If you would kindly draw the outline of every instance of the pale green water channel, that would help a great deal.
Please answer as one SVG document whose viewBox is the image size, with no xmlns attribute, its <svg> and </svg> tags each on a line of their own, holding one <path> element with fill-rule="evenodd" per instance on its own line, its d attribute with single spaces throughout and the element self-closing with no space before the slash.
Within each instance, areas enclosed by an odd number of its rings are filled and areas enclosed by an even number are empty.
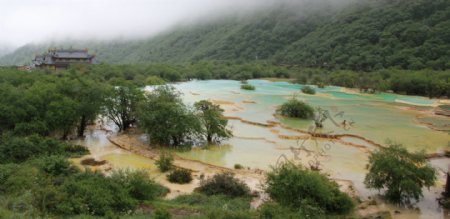
<svg viewBox="0 0 450 219">
<path fill-rule="evenodd" d="M 354 134 L 384 145 L 387 140 L 403 144 L 411 151 L 424 150 L 428 153 L 438 152 L 449 147 L 450 137 L 448 133 L 431 129 L 417 122 L 417 111 L 405 109 L 413 106 L 428 110 L 435 101 L 422 97 L 406 96 L 387 93 L 373 94 L 344 93 L 340 87 L 327 87 L 323 89 L 316 88 L 317 95 L 306 95 L 299 92 L 302 86 L 285 82 L 271 82 L 263 80 L 252 80 L 248 82 L 256 87 L 255 91 L 240 90 L 240 81 L 220 80 L 212 81 L 195 81 L 180 83 L 175 85 L 183 94 L 183 98 L 189 105 L 199 100 L 206 99 L 231 102 L 222 105 L 226 111 L 224 115 L 239 117 L 246 120 L 262 123 L 269 121 L 276 121 L 293 128 L 307 130 L 313 122 L 294 119 L 283 119 L 279 120 L 273 116 L 276 108 L 294 95 L 300 99 L 315 107 L 320 107 L 328 111 L 338 125 L 344 120 L 348 123 L 353 121 L 353 125 L 345 128 L 336 126 L 330 119 L 325 122 L 325 127 L 321 132 L 337 134 Z M 224 146 L 215 147 L 207 149 L 197 149 L 187 152 L 178 152 L 179 156 L 231 168 L 237 163 L 253 168 L 269 170 L 271 165 L 275 165 L 280 156 L 299 161 L 306 165 L 319 161 L 322 169 L 334 178 L 352 180 L 356 189 L 364 198 L 375 193 L 364 188 L 363 181 L 366 172 L 365 168 L 368 158 L 367 150 L 324 139 L 294 140 L 279 139 L 278 134 L 293 136 L 303 134 L 278 127 L 270 128 L 257 126 L 244 123 L 238 120 L 230 120 L 230 127 L 233 131 L 234 137 L 224 142 Z M 421 213 L 415 212 L 404 213 L 404 218 L 443 218 L 444 214 L 439 208 L 435 200 L 443 184 L 443 178 L 440 174 L 438 185 L 430 191 L 426 191 L 424 200 L 418 203 Z M 376 150 L 374 146 L 363 140 L 351 138 L 343 138 L 345 141 L 367 146 L 368 150 Z M 445 171 L 442 167 L 448 165 L 450 159 L 439 159 L 431 162 L 435 167 L 440 167 L 441 174 Z M 298 147 L 302 144 L 313 153 L 309 153 L 305 151 L 291 151 L 289 147 Z M 450 119 L 439 118 L 442 123 L 450 123 Z M 322 155 L 316 159 L 313 155 L 322 150 Z M 242 101 L 253 101 L 256 103 L 246 103 Z"/>
<path fill-rule="evenodd" d="M 417 121 L 418 111 L 406 109 L 410 107 L 418 107 L 424 110 L 430 109 L 436 100 L 430 100 L 426 98 L 383 93 L 373 95 L 342 92 L 341 87 L 316 88 L 317 95 L 306 95 L 299 92 L 302 86 L 285 82 L 271 82 L 263 80 L 252 80 L 248 82 L 256 87 L 255 91 L 240 90 L 240 81 L 222 80 L 210 80 L 208 81 L 193 81 L 175 84 L 176 88 L 183 93 L 183 99 L 190 105 L 199 100 L 208 99 L 220 102 L 227 116 L 239 117 L 245 120 L 266 124 L 270 121 L 279 122 L 286 126 L 306 131 L 313 122 L 294 119 L 278 119 L 273 116 L 276 108 L 295 94 L 300 99 L 315 107 L 320 107 L 330 112 L 330 116 L 335 120 L 336 126 L 330 119 L 325 122 L 324 133 L 357 135 L 383 145 L 388 140 L 403 144 L 411 151 L 424 150 L 428 153 L 438 152 L 449 147 L 450 135 L 446 132 L 433 130 Z M 179 156 L 212 164 L 232 168 L 236 163 L 248 167 L 269 170 L 271 165 L 276 165 L 277 160 L 291 159 L 306 165 L 320 163 L 320 168 L 334 178 L 352 181 L 357 192 L 363 197 L 374 195 L 377 192 L 365 189 L 363 184 L 369 152 L 377 148 L 368 141 L 351 137 L 345 137 L 340 140 L 366 147 L 354 147 L 342 142 L 325 139 L 315 139 L 291 140 L 280 138 L 280 136 L 298 136 L 306 138 L 311 136 L 278 126 L 266 127 L 253 125 L 230 119 L 229 126 L 235 137 L 223 142 L 221 146 L 214 146 L 206 149 L 198 148 L 185 152 L 176 152 Z M 115 166 L 126 168 L 150 168 L 150 171 L 156 171 L 153 163 L 145 158 L 118 149 L 111 145 L 100 132 L 94 132 L 84 142 L 92 152 L 107 160 Z M 402 210 L 403 213 L 394 218 L 444 218 L 445 213 L 439 208 L 435 199 L 443 189 L 445 167 L 449 164 L 450 158 L 439 158 L 430 162 L 440 170 L 439 181 L 431 191 L 426 190 L 424 199 L 417 204 L 421 212 Z M 450 119 L 429 115 L 430 119 L 437 120 L 442 124 L 450 124 Z M 354 125 L 343 127 L 338 125 L 345 121 Z M 298 149 L 302 144 L 306 150 L 293 150 L 290 148 Z"/>
</svg>

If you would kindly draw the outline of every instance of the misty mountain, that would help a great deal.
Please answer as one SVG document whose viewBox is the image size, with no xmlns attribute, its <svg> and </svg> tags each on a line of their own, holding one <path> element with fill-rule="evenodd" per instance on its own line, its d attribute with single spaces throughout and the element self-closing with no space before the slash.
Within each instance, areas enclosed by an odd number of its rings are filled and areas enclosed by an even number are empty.
<svg viewBox="0 0 450 219">
<path fill-rule="evenodd" d="M 0 57 L 1 57 L 11 52 L 12 50 L 10 47 L 6 46 L 4 46 L 0 45 Z"/>
<path fill-rule="evenodd" d="M 275 64 L 336 68 L 359 70 L 369 70 L 392 67 L 407 69 L 422 69 L 426 68 L 443 69 L 450 69 L 450 5 L 450 0 L 380 0 L 376 1 L 364 0 L 362 1 L 346 1 L 337 5 L 335 1 L 304 1 L 300 4 L 295 1 L 286 1 L 275 7 L 246 15 L 225 17 L 218 19 L 207 19 L 195 25 L 181 26 L 149 39 L 128 41 L 124 40 L 98 42 L 92 41 L 55 42 L 35 45 L 31 44 L 19 48 L 12 53 L 0 58 L 0 65 L 24 64 L 29 63 L 33 55 L 44 51 L 50 47 L 64 47 L 89 48 L 91 52 L 95 53 L 100 61 L 111 63 L 187 62 L 206 60 L 226 60 L 239 62 L 259 60 L 266 60 Z"/>
</svg>

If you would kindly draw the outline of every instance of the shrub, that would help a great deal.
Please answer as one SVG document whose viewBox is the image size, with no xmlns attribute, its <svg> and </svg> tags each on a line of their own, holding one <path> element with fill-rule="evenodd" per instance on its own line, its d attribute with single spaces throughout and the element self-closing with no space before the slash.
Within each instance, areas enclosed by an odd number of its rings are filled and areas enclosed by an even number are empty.
<svg viewBox="0 0 450 219">
<path fill-rule="evenodd" d="M 225 209 L 221 208 L 223 209 L 214 208 L 216 209 L 208 209 L 206 213 L 206 218 L 223 219 L 251 219 L 255 218 L 250 211 L 233 211 Z"/>
<path fill-rule="evenodd" d="M 303 209 L 309 211 L 314 211 L 321 208 L 326 214 L 335 213 L 341 214 L 350 212 L 353 209 L 354 205 L 350 197 L 346 194 L 340 191 L 337 184 L 318 172 L 312 171 L 302 167 L 297 166 L 293 164 L 288 163 L 274 169 L 267 174 L 266 191 L 274 201 L 278 202 L 280 205 L 295 209 Z M 307 208 L 304 206 L 310 206 Z"/>
<path fill-rule="evenodd" d="M 55 176 L 64 175 L 66 176 L 77 172 L 78 170 L 73 166 L 71 164 L 65 157 L 55 155 L 51 155 L 53 156 L 44 157 L 38 160 L 39 166 L 41 170 L 48 174 Z"/>
<path fill-rule="evenodd" d="M 73 145 L 69 144 L 56 140 L 48 138 L 44 138 L 36 135 L 25 137 L 3 137 L 0 146 L 0 163 L 7 163 L 9 162 L 20 163 L 37 156 L 44 155 L 59 155 L 69 157 L 78 156 L 83 155 L 88 153 L 87 149 L 81 146 Z"/>
<path fill-rule="evenodd" d="M 42 144 L 42 138 L 37 136 L 32 136 L 24 138 L 18 137 L 14 137 L 3 139 L 2 145 L 1 143 L 0 148 L 0 162 L 5 163 L 11 162 L 18 163 L 23 162 L 35 156 L 42 154 L 48 153 L 51 151 L 47 144 Z M 58 147 L 53 149 L 58 150 Z"/>
<path fill-rule="evenodd" d="M 164 195 L 168 193 L 168 189 L 158 184 L 151 180 L 149 174 L 143 170 L 137 171 L 123 170 L 113 171 L 113 173 L 111 176 L 111 180 L 123 186 L 134 199 L 142 201 L 145 200 L 152 200 L 156 198 Z"/>
<path fill-rule="evenodd" d="M 10 211 L 15 213 L 15 217 L 6 217 L 9 218 L 27 218 L 25 215 L 28 215 L 28 219 L 29 218 L 31 218 L 31 215 L 34 210 L 33 205 L 33 195 L 29 192 L 31 191 L 25 191 L 15 196 L 9 196 L 5 199 L 3 199 L 4 204 L 3 202 L 2 204 Z M 22 214 L 23 216 L 21 217 L 18 215 Z"/>
<path fill-rule="evenodd" d="M 154 216 L 153 218 L 156 219 L 168 219 L 172 218 L 169 212 L 165 210 L 161 209 L 157 209 L 156 211 L 155 209 Z"/>
<path fill-rule="evenodd" d="M 75 157 L 80 157 L 82 156 L 90 153 L 88 149 L 85 147 L 80 145 L 64 144 L 64 146 L 63 146 L 66 156 Z"/>
<path fill-rule="evenodd" d="M 294 98 L 287 102 L 282 105 L 277 111 L 277 113 L 283 116 L 295 118 L 308 119 L 310 119 L 314 117 L 314 109 L 309 105 L 305 103 Z"/>
<path fill-rule="evenodd" d="M 145 81 L 146 85 L 163 85 L 167 82 L 165 80 L 158 76 L 152 75 L 153 76 L 148 76 Z"/>
<path fill-rule="evenodd" d="M 250 203 L 251 197 L 243 197 L 245 198 L 239 197 L 235 198 L 223 195 L 216 195 L 208 196 L 204 194 L 200 193 L 195 193 L 184 195 L 179 196 L 171 201 L 172 202 L 178 204 L 192 206 L 198 206 L 209 209 L 214 208 L 222 208 L 226 205 L 228 210 L 242 210 L 242 211 L 250 209 Z"/>
<path fill-rule="evenodd" d="M 37 168 L 27 165 L 5 164 L 7 165 L 0 165 L 0 193 L 15 194 L 20 194 L 26 191 L 28 191 L 32 188 L 36 186 L 42 177 L 39 170 Z"/>
<path fill-rule="evenodd" d="M 255 86 L 248 84 L 242 84 L 241 87 L 241 89 L 246 90 L 255 90 Z"/>
<path fill-rule="evenodd" d="M 291 218 L 296 218 L 291 216 L 293 215 L 288 215 L 291 210 L 291 209 L 281 206 L 279 204 L 271 202 L 266 202 L 258 208 L 259 218 L 264 219 L 278 219 Z"/>
<path fill-rule="evenodd" d="M 137 201 L 129 194 L 129 190 L 121 184 L 116 181 L 104 176 L 99 173 L 94 173 L 87 171 L 66 179 L 63 185 L 58 189 L 62 196 L 62 197 L 55 209 L 56 213 L 67 215 L 83 214 L 103 216 L 110 212 L 113 212 L 121 214 L 133 211 L 137 205 Z"/>
<path fill-rule="evenodd" d="M 33 200 L 32 204 L 34 205 L 36 209 L 38 209 L 42 212 L 55 212 L 57 211 L 57 207 L 60 203 L 64 201 L 65 200 L 62 200 L 64 197 L 62 193 L 58 191 L 57 187 L 50 185 L 44 185 L 46 186 L 41 186 L 38 188 L 34 189 L 32 194 L 33 196 Z"/>
<path fill-rule="evenodd" d="M 9 191 L 8 188 L 5 188 L 5 183 L 8 181 L 9 177 L 13 175 L 20 167 L 19 165 L 15 164 L 3 164 L 5 165 L 0 165 L 0 193 L 8 192 Z"/>
<path fill-rule="evenodd" d="M 232 197 L 242 197 L 250 195 L 250 190 L 248 186 L 243 182 L 236 178 L 230 173 L 222 173 L 214 175 L 211 179 L 204 180 L 200 183 L 200 187 L 196 188 L 195 190 L 201 193 L 208 195 L 224 195 Z"/>
<path fill-rule="evenodd" d="M 167 176 L 168 181 L 174 183 L 183 184 L 190 183 L 192 180 L 192 176 L 191 171 L 184 169 L 175 169 L 169 174 Z"/>
<path fill-rule="evenodd" d="M 159 160 L 155 162 L 161 172 L 165 172 L 171 169 L 173 164 L 173 157 L 169 152 L 163 151 L 160 153 L 160 157 Z"/>
<path fill-rule="evenodd" d="M 235 164 L 234 167 L 234 169 L 243 169 L 244 167 L 240 164 Z"/>
<path fill-rule="evenodd" d="M 429 187 L 433 185 L 436 179 L 436 170 L 428 164 L 424 152 L 414 153 L 410 153 L 402 145 L 392 144 L 388 147 L 380 150 L 370 155 L 368 167 L 369 171 L 365 178 L 364 182 L 368 188 L 372 188 L 380 190 L 385 188 L 385 197 L 390 201 L 401 204 L 406 203 L 410 203 L 411 199 L 419 200 L 422 196 L 422 187 Z"/>
<path fill-rule="evenodd" d="M 270 202 L 270 201 L 265 203 L 258 208 L 259 218 L 264 219 L 274 219 L 297 218 L 326 218 L 325 214 L 324 214 L 323 210 L 317 207 L 309 205 L 306 203 L 299 208 L 301 209 L 293 209 L 286 207 L 280 205 L 274 202 Z"/>
<path fill-rule="evenodd" d="M 450 209 L 450 198 L 446 197 L 444 197 L 440 200 L 440 204 L 441 204 L 443 208 L 448 209 Z"/>
<path fill-rule="evenodd" d="M 315 89 L 309 86 L 305 86 L 301 88 L 301 91 L 306 94 L 309 94 L 314 95 L 316 93 Z"/>
</svg>

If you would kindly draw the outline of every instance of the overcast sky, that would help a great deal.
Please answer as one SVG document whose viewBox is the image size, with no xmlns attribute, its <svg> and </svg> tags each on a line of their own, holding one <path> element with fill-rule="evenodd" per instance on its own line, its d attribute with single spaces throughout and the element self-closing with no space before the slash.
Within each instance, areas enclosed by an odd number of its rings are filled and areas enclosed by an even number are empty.
<svg viewBox="0 0 450 219">
<path fill-rule="evenodd" d="M 55 40 L 68 38 L 73 39 L 108 39 L 151 36 L 176 24 L 226 12 L 244 11 L 255 6 L 267 5 L 272 0 L 0 0 L 0 46 L 9 45 L 15 47 L 32 42 L 41 42 L 45 40 Z"/>
</svg>

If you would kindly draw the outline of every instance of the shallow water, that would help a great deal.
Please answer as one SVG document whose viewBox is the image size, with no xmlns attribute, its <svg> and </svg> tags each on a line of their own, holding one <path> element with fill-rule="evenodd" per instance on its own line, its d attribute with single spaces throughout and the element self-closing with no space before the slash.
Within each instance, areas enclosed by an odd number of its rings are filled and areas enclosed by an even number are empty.
<svg viewBox="0 0 450 219">
<path fill-rule="evenodd" d="M 384 144 L 387 139 L 403 144 L 410 150 L 425 150 L 430 153 L 446 149 L 450 140 L 448 133 L 431 129 L 424 125 L 418 123 L 416 118 L 421 112 L 405 109 L 410 106 L 421 105 L 421 109 L 429 109 L 434 100 L 418 97 L 413 97 L 382 93 L 374 95 L 343 92 L 340 87 L 329 87 L 318 89 L 317 95 L 305 95 L 298 92 L 302 86 L 285 82 L 272 82 L 260 80 L 250 80 L 249 83 L 256 86 L 256 91 L 240 90 L 240 82 L 227 80 L 214 80 L 210 81 L 193 81 L 174 85 L 183 93 L 183 98 L 188 105 L 198 100 L 207 99 L 218 101 L 225 110 L 225 116 L 239 117 L 245 120 L 265 124 L 269 121 L 279 122 L 284 126 L 306 131 L 312 125 L 311 121 L 292 119 L 277 119 L 273 115 L 277 107 L 294 95 L 315 107 L 320 107 L 329 111 L 331 119 L 327 120 L 324 129 L 320 132 L 335 134 L 352 134 L 364 137 L 379 144 Z M 239 120 L 229 120 L 229 128 L 233 131 L 234 137 L 223 142 L 222 146 L 216 146 L 205 149 L 198 148 L 185 152 L 176 152 L 179 156 L 208 163 L 231 168 L 237 163 L 247 167 L 267 170 L 281 161 L 289 160 L 307 165 L 319 165 L 322 171 L 337 179 L 352 180 L 356 191 L 364 198 L 375 195 L 376 191 L 367 190 L 363 184 L 369 152 L 378 148 L 364 139 L 352 137 L 342 137 L 341 141 L 313 138 L 306 134 L 277 125 L 272 127 L 264 127 L 245 123 Z M 155 177 L 162 179 L 152 160 L 122 150 L 109 143 L 104 132 L 94 130 L 80 143 L 88 146 L 94 156 L 106 160 L 116 168 L 146 169 Z M 397 218 L 444 218 L 444 214 L 435 200 L 442 188 L 444 178 L 443 174 L 450 161 L 448 158 L 430 160 L 431 164 L 440 170 L 439 181 L 430 191 L 424 190 L 425 198 L 417 204 L 421 212 L 401 209 L 402 214 L 393 216 Z M 446 125 L 450 123 L 448 119 L 427 115 L 435 122 Z M 341 125 L 345 119 L 347 127 Z M 398 209 L 389 205 L 387 209 Z"/>
<path fill-rule="evenodd" d="M 426 98 L 383 93 L 373 95 L 343 92 L 340 87 L 329 87 L 322 89 L 317 89 L 317 95 L 306 95 L 298 92 L 302 86 L 285 82 L 272 82 L 260 80 L 252 80 L 248 82 L 256 87 L 255 91 L 241 90 L 239 81 L 219 80 L 221 81 L 192 81 L 175 85 L 183 94 L 184 101 L 190 104 L 199 100 L 206 99 L 215 100 L 221 102 L 227 116 L 239 117 L 245 120 L 262 123 L 269 121 L 275 121 L 292 128 L 307 130 L 312 125 L 311 121 L 284 118 L 278 119 L 273 116 L 277 106 L 286 101 L 294 95 L 312 105 L 329 111 L 332 119 L 326 120 L 324 129 L 320 132 L 335 134 L 354 134 L 383 145 L 390 141 L 405 145 L 411 151 L 424 150 L 429 153 L 440 151 L 447 148 L 450 141 L 450 137 L 448 133 L 431 129 L 425 125 L 418 123 L 420 112 L 406 109 L 412 106 L 419 106 L 423 110 L 430 109 L 435 100 L 430 100 Z M 366 171 L 365 167 L 368 160 L 368 152 L 377 149 L 370 142 L 350 137 L 343 137 L 343 141 L 367 147 L 362 148 L 324 139 L 308 139 L 294 140 L 282 139 L 279 135 L 292 136 L 299 136 L 303 134 L 278 126 L 270 128 L 247 124 L 237 120 L 230 120 L 229 126 L 235 136 L 224 142 L 224 146 L 215 147 L 207 149 L 197 149 L 186 152 L 178 152 L 180 156 L 213 164 L 232 168 L 236 163 L 247 167 L 268 170 L 280 160 L 288 159 L 308 165 L 320 163 L 320 168 L 334 178 L 338 179 L 351 180 L 354 184 L 355 190 L 364 198 L 378 193 L 365 188 L 363 182 Z M 440 176 L 436 186 L 429 191 L 424 190 L 425 198 L 417 204 L 421 211 L 400 209 L 403 214 L 393 216 L 397 218 L 445 218 L 435 199 L 443 187 L 442 167 L 449 163 L 449 159 L 445 158 L 431 162 L 433 166 L 440 167 Z M 428 116 L 442 124 L 450 124 L 450 120 L 440 117 Z M 352 123 L 344 128 L 341 124 L 345 120 L 347 124 Z M 398 209 L 389 205 L 387 209 Z M 243 101 L 253 101 L 256 103 L 247 103 Z M 305 150 L 298 150 L 303 145 Z"/>
<path fill-rule="evenodd" d="M 193 81 L 175 85 L 178 89 L 184 93 L 184 98 L 188 104 L 203 99 L 221 100 L 234 103 L 235 105 L 223 107 L 227 110 L 226 115 L 240 117 L 247 120 L 264 123 L 270 120 L 276 120 L 272 115 L 277 107 L 294 95 L 315 107 L 320 107 L 329 111 L 335 123 L 339 125 L 344 121 L 353 123 L 352 127 L 343 128 L 335 125 L 332 120 L 326 120 L 323 132 L 332 132 L 338 134 L 346 133 L 359 135 L 383 145 L 388 140 L 403 144 L 411 150 L 419 150 L 423 149 L 431 153 L 447 147 L 450 140 L 448 133 L 433 130 L 424 125 L 417 122 L 416 116 L 420 116 L 419 112 L 405 109 L 406 103 L 425 105 L 434 103 L 435 101 L 423 97 L 407 96 L 386 93 L 382 93 L 373 95 L 341 92 L 339 87 L 329 87 L 322 89 L 317 89 L 317 95 L 305 95 L 298 92 L 303 85 L 292 84 L 285 82 L 272 82 L 261 80 L 250 80 L 249 83 L 256 86 L 256 91 L 240 90 L 240 82 L 225 80 L 214 80 L 210 81 Z M 311 122 L 291 119 L 282 119 L 283 124 L 296 128 L 307 129 Z M 450 119 L 439 118 L 440 122 L 450 124 Z M 244 100 L 256 101 L 256 104 L 243 103 Z"/>
</svg>

